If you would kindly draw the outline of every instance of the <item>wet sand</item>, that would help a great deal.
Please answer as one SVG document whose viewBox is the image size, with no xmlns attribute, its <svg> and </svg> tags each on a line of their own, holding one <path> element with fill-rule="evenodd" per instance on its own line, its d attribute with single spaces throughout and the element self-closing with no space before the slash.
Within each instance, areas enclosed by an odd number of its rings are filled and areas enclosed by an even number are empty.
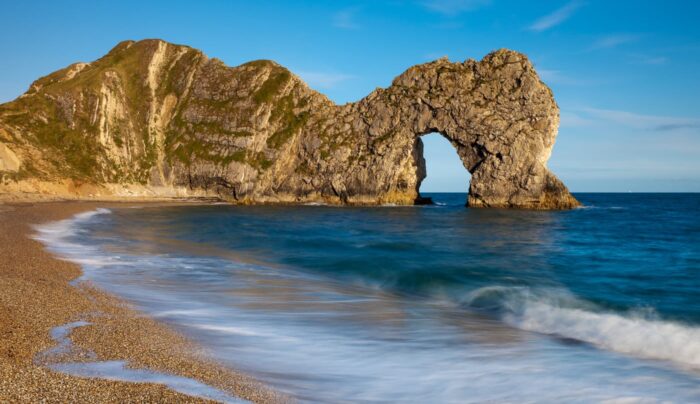
<svg viewBox="0 0 700 404">
<path fill-rule="evenodd" d="M 32 225 L 68 218 L 77 213 L 103 207 L 142 205 L 144 203 L 44 202 L 45 203 L 0 204 L 0 402 L 211 402 L 203 399 L 178 393 L 160 384 L 133 383 L 73 377 L 50 370 L 36 361 L 38 354 L 56 345 L 50 334 L 52 328 L 76 321 L 89 321 L 90 325 L 74 329 L 69 338 L 79 350 L 95 352 L 98 360 L 128 360 L 131 367 L 147 369 L 192 378 L 235 396 L 255 402 L 282 402 L 288 400 L 250 377 L 222 366 L 209 359 L 216 354 L 204 352 L 201 347 L 164 325 L 131 308 L 123 301 L 84 282 L 75 287 L 68 283 L 82 274 L 78 265 L 57 259 L 45 250 L 42 244 L 30 238 L 33 233 Z M 78 357 L 69 359 L 73 361 L 86 360 Z"/>
</svg>

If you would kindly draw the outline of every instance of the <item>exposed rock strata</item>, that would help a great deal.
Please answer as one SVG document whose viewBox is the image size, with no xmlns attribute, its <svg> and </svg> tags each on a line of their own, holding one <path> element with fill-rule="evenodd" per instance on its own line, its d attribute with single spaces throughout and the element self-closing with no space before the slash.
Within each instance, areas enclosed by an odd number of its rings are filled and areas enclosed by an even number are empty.
<svg viewBox="0 0 700 404">
<path fill-rule="evenodd" d="M 443 59 L 409 68 L 386 89 L 377 89 L 360 101 L 339 106 L 311 88 L 284 67 L 263 59 L 231 68 L 197 50 L 156 40 L 137 41 L 124 41 L 97 62 L 75 64 L 35 81 L 26 94 L 0 108 L 0 167 L 6 181 L 81 182 L 96 184 L 140 184 L 150 189 L 188 189 L 242 203 L 317 202 L 344 204 L 413 204 L 419 197 L 418 189 L 426 174 L 420 135 L 438 131 L 452 143 L 471 175 L 468 204 L 475 207 L 570 208 L 579 205 L 561 182 L 546 167 L 557 133 L 560 113 L 549 88 L 541 82 L 526 56 L 509 50 L 495 51 L 480 61 L 453 63 Z"/>
</svg>

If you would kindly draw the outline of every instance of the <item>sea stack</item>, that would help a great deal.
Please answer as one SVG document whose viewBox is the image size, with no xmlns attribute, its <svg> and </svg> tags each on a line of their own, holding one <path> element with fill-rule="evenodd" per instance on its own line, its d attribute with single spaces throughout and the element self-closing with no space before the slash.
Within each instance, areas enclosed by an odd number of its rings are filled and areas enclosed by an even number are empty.
<svg viewBox="0 0 700 404">
<path fill-rule="evenodd" d="M 123 41 L 102 58 L 90 63 L 77 63 L 35 81 L 24 95 L 0 107 L 0 192 L 33 192 L 80 198 L 118 197 L 213 196 L 237 203 L 297 203 L 316 202 L 360 205 L 420 203 L 419 185 L 426 175 L 421 135 L 439 131 L 454 146 L 471 177 L 467 204 L 471 207 L 566 209 L 579 205 L 559 179 L 546 168 L 558 131 L 559 111 L 550 89 L 540 80 L 527 57 L 511 50 L 498 50 L 479 60 L 454 63 L 444 59 L 411 67 L 395 79 L 389 88 L 378 88 L 360 101 L 338 106 L 323 95 L 309 88 L 300 78 L 275 62 L 259 60 L 231 68 L 195 49 L 158 40 Z"/>
</svg>

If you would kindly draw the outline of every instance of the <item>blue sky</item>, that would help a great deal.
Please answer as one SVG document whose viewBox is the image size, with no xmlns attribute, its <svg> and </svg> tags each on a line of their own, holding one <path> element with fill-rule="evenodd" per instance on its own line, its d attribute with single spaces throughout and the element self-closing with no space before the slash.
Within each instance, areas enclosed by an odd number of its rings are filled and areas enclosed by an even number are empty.
<svg viewBox="0 0 700 404">
<path fill-rule="evenodd" d="M 637 1 L 567 0 L 529 2 L 497 0 L 336 1 L 190 1 L 3 2 L 0 19 L 0 103 L 21 95 L 33 80 L 76 61 L 93 61 L 123 39 L 159 38 L 195 47 L 231 65 L 262 58 L 276 60 L 306 79 L 309 84 L 339 103 L 358 100 L 376 87 L 385 87 L 407 67 L 446 55 L 453 61 L 482 57 L 491 50 L 505 47 L 524 52 L 530 57 L 544 81 L 551 86 L 562 112 L 562 126 L 549 166 L 574 191 L 700 191 L 700 1 Z M 465 176 L 449 144 L 435 135 L 425 139 L 429 176 L 422 190 L 466 191 Z"/>
</svg>

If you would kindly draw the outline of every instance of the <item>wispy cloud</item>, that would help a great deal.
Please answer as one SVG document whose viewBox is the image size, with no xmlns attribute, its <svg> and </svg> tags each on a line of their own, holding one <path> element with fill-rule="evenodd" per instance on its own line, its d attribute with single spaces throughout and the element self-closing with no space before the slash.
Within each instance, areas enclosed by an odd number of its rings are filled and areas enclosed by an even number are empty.
<svg viewBox="0 0 700 404">
<path fill-rule="evenodd" d="M 333 26 L 343 29 L 357 29 L 361 27 L 356 21 L 356 15 L 358 11 L 356 8 L 347 9 L 341 10 L 335 13 L 332 18 L 332 22 Z"/>
<path fill-rule="evenodd" d="M 671 131 L 685 129 L 700 129 L 700 121 L 696 121 L 680 122 L 661 124 L 657 125 L 654 129 L 658 131 Z"/>
<path fill-rule="evenodd" d="M 640 35 L 632 34 L 614 34 L 612 35 L 608 35 L 600 38 L 593 43 L 589 49 L 592 50 L 603 49 L 607 49 L 614 48 L 621 45 L 629 43 L 634 42 L 640 39 Z"/>
<path fill-rule="evenodd" d="M 630 56 L 633 62 L 638 64 L 653 65 L 664 65 L 668 63 L 669 59 L 663 56 L 654 56 L 648 55 L 634 54 Z"/>
<path fill-rule="evenodd" d="M 700 119 L 696 118 L 638 114 L 633 112 L 616 110 L 593 108 L 582 108 L 580 111 L 586 114 L 590 117 L 586 121 L 604 121 L 614 123 L 628 127 L 638 129 L 664 132 L 682 130 L 691 130 L 700 129 Z"/>
<path fill-rule="evenodd" d="M 419 2 L 422 6 L 431 11 L 449 16 L 453 16 L 480 8 L 491 3 L 491 0 L 424 0 Z"/>
<path fill-rule="evenodd" d="M 573 112 L 567 111 L 561 111 L 560 118 L 560 127 L 576 127 L 589 126 L 594 122 L 589 119 L 585 118 L 578 114 Z"/>
<path fill-rule="evenodd" d="M 528 28 L 533 31 L 540 32 L 544 31 L 561 24 L 568 19 L 581 7 L 586 3 L 580 0 L 573 0 L 549 14 L 543 16 L 530 25 Z"/>
<path fill-rule="evenodd" d="M 355 76 L 347 74 L 330 72 L 306 71 L 297 71 L 296 73 L 310 86 L 314 88 L 325 89 L 331 89 L 336 87 L 340 84 L 344 82 L 355 78 Z"/>
<path fill-rule="evenodd" d="M 552 85 L 579 85 L 588 84 L 588 82 L 584 80 L 579 79 L 568 76 L 564 73 L 559 70 L 545 69 L 538 68 L 537 72 L 540 78 L 546 83 Z"/>
</svg>

